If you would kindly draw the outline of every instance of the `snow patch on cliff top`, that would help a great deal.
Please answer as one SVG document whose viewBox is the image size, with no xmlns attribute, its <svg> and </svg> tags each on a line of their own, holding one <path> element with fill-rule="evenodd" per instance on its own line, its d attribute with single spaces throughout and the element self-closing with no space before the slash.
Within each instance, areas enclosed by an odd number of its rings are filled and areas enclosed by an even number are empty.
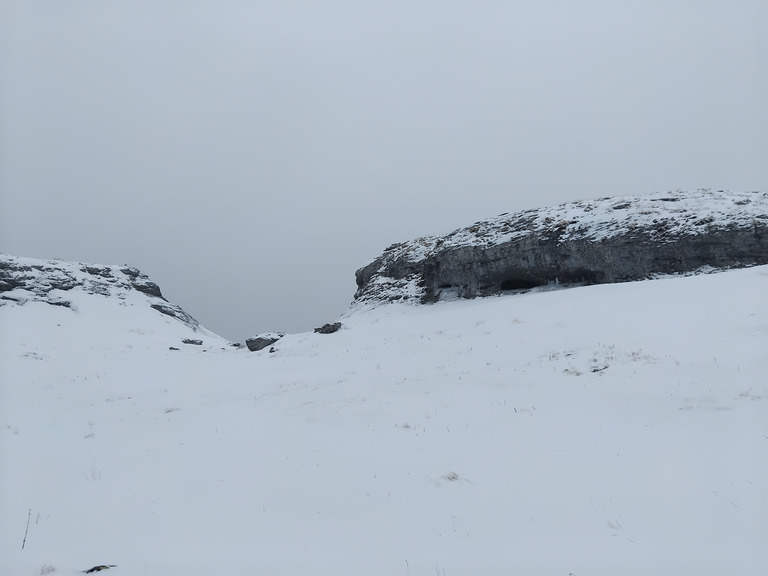
<svg viewBox="0 0 768 576">
<path fill-rule="evenodd" d="M 701 189 L 694 192 L 681 191 L 659 192 L 633 197 L 613 197 L 567 203 L 551 207 L 531 209 L 511 214 L 502 214 L 456 230 L 448 234 L 424 236 L 412 241 L 392 245 L 384 252 L 392 258 L 404 258 L 412 262 L 417 262 L 427 257 L 437 249 L 476 245 L 486 247 L 504 243 L 531 233 L 555 229 L 563 240 L 583 239 L 597 241 L 623 234 L 630 234 L 637 228 L 650 229 L 663 221 L 665 235 L 702 234 L 713 228 L 733 226 L 748 226 L 757 219 L 768 222 L 768 192 L 737 192 L 721 190 Z"/>
</svg>

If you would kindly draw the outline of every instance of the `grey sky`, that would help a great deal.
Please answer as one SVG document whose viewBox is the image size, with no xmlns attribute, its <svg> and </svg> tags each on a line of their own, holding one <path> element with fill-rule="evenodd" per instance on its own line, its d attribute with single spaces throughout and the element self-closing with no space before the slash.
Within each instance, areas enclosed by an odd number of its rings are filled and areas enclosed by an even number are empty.
<svg viewBox="0 0 768 576">
<path fill-rule="evenodd" d="M 392 243 L 452 229 L 498 213 L 578 199 L 680 188 L 768 189 L 768 3 L 763 0 L 602 2 L 290 1 L 0 0 L 0 251 L 25 256 L 135 265 L 159 283 L 165 294 L 213 330 L 235 341 L 262 331 L 304 331 L 336 318 L 353 298 L 354 272 Z"/>
</svg>

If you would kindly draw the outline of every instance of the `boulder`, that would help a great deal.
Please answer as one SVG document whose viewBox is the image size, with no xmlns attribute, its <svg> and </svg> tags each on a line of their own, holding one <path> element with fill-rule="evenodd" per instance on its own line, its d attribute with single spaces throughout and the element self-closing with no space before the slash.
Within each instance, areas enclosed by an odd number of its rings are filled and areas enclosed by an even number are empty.
<svg viewBox="0 0 768 576">
<path fill-rule="evenodd" d="M 337 331 L 341 328 L 342 324 L 338 322 L 334 323 L 327 323 L 320 327 L 314 329 L 314 333 L 325 334 L 329 334 L 333 333 Z"/>
<path fill-rule="evenodd" d="M 249 351 L 259 351 L 273 344 L 285 335 L 284 333 L 264 333 L 251 338 L 246 339 L 245 343 Z"/>
</svg>

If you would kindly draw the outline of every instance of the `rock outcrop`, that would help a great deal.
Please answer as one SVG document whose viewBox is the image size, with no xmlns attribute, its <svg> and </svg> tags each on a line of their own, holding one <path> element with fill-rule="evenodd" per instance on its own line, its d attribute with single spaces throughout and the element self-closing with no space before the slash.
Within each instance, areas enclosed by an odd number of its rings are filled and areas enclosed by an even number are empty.
<svg viewBox="0 0 768 576">
<path fill-rule="evenodd" d="M 343 326 L 339 321 L 334 323 L 327 323 L 320 327 L 314 329 L 314 333 L 325 334 L 331 334 L 337 332 Z"/>
<path fill-rule="evenodd" d="M 275 343 L 285 335 L 283 332 L 274 333 L 270 332 L 271 333 L 265 333 L 246 339 L 245 343 L 249 351 L 259 351 Z"/>
<path fill-rule="evenodd" d="M 355 297 L 357 303 L 401 301 L 433 302 L 450 297 L 469 298 L 492 295 L 557 283 L 563 285 L 611 283 L 644 279 L 656 275 L 686 273 L 704 269 L 727 269 L 768 263 L 768 193 L 700 190 L 694 192 L 669 192 L 629 198 L 605 198 L 501 215 L 442 236 L 432 236 L 390 246 L 380 257 L 356 272 L 357 290 Z"/>
<path fill-rule="evenodd" d="M 169 302 L 162 296 L 159 286 L 135 268 L 127 266 L 103 266 L 55 260 L 42 260 L 18 257 L 0 254 L 0 305 L 12 302 L 20 306 L 29 301 L 43 302 L 55 306 L 71 307 L 71 302 L 67 295 L 74 289 L 79 289 L 89 294 L 122 299 L 130 291 L 142 292 L 149 300 L 149 306 L 157 311 L 180 321 L 197 332 L 199 325 L 198 321 L 177 305 Z"/>
</svg>

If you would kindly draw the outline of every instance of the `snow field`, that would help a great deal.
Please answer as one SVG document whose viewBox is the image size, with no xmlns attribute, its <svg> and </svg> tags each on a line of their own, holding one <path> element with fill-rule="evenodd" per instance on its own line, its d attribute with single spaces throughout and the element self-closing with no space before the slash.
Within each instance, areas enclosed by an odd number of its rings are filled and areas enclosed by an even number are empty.
<svg viewBox="0 0 768 576">
<path fill-rule="evenodd" d="M 197 337 L 189 328 L 137 304 L 127 313 L 108 299 L 82 294 L 75 311 L 32 302 L 0 309 L 0 575 L 73 574 L 100 563 L 117 564 L 108 574 L 191 575 L 227 573 L 416 575 L 513 574 L 764 574 L 768 516 L 768 266 L 709 275 L 600 286 L 422 306 L 392 305 L 349 313 L 337 334 L 289 334 L 275 345 L 276 353 L 237 351 L 207 333 L 203 347 L 177 345 L 181 337 Z M 21 548 L 30 509 L 26 546 Z"/>
</svg>

